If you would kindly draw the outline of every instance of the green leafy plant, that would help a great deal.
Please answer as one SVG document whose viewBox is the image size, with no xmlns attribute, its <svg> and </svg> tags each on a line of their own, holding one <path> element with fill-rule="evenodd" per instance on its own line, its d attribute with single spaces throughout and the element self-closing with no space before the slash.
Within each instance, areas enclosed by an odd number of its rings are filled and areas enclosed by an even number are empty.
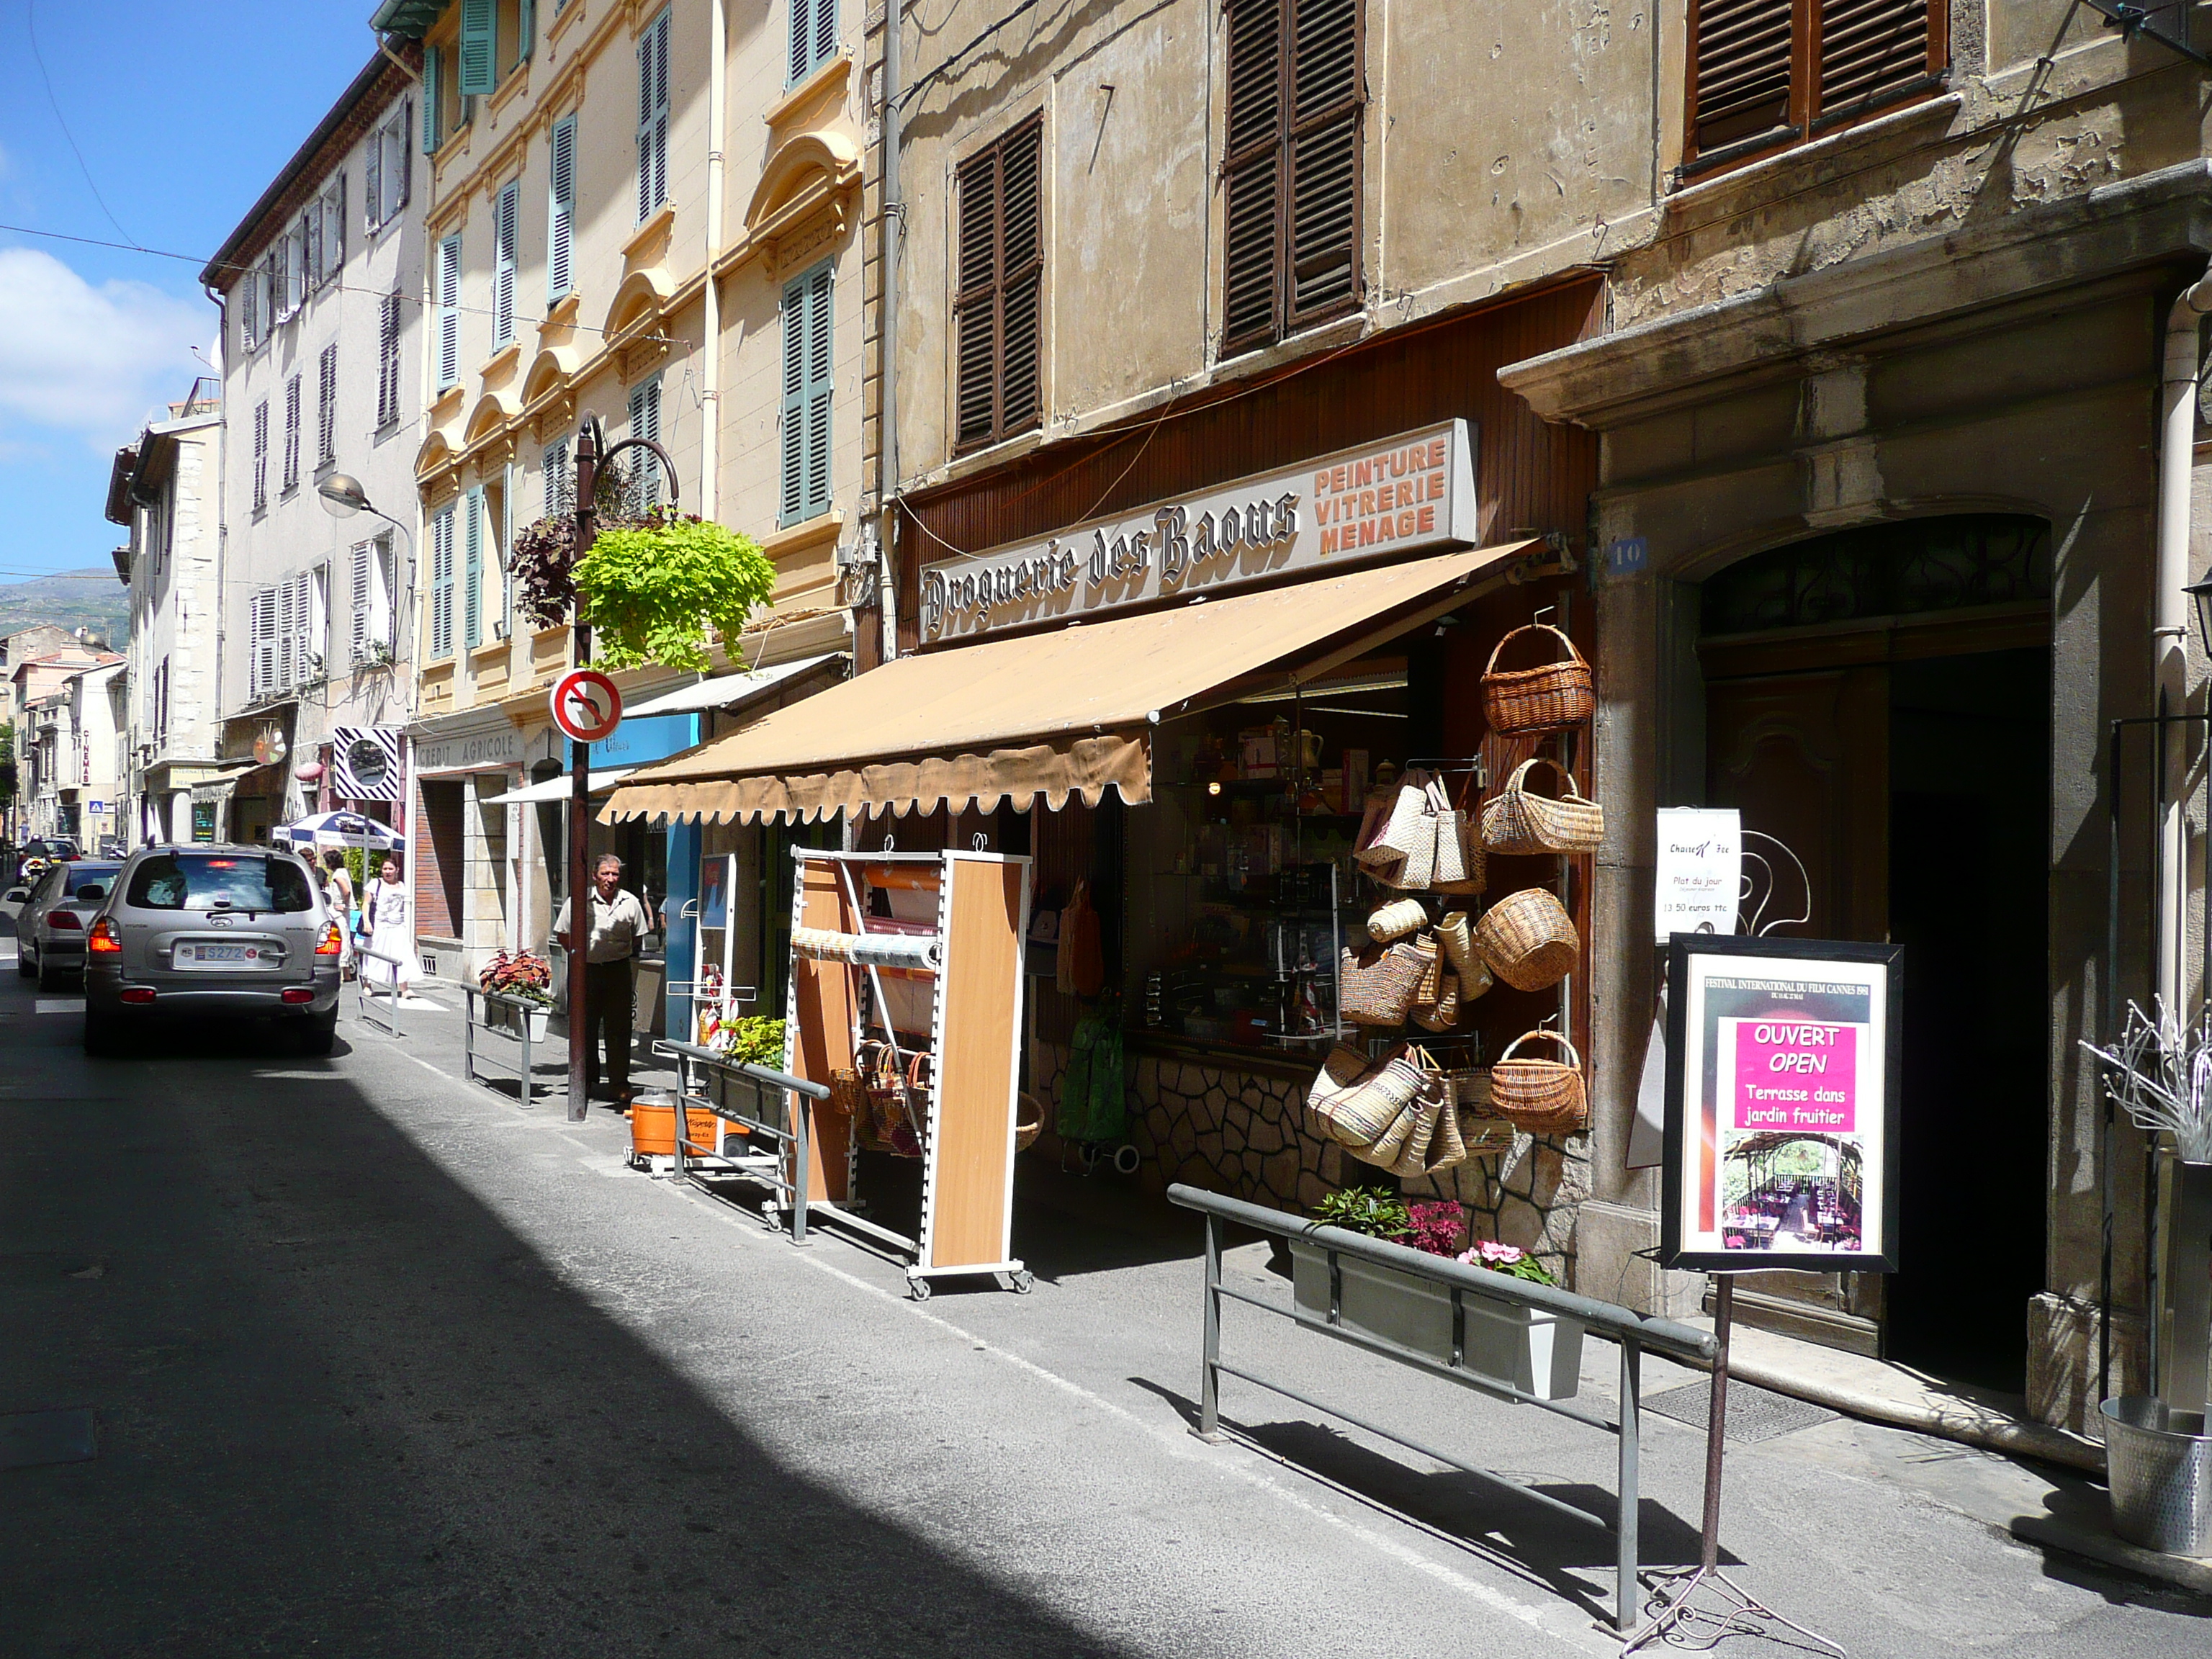
<svg viewBox="0 0 2212 1659">
<path fill-rule="evenodd" d="M 726 1051 L 734 1060 L 781 1069 L 785 1059 L 785 1026 L 783 1019 L 760 1016 L 743 1016 L 722 1028 L 728 1045 Z"/>
<path fill-rule="evenodd" d="M 774 586 L 774 568 L 754 541 L 711 520 L 662 511 L 634 526 L 603 531 L 571 574 L 581 620 L 595 629 L 594 657 L 600 665 L 619 669 L 647 663 L 704 672 L 708 666 L 705 629 L 710 626 L 725 639 L 735 639 L 755 609 L 768 600 Z"/>
<path fill-rule="evenodd" d="M 1459 1262 L 1534 1283 L 1556 1286 L 1557 1280 L 1538 1259 L 1520 1248 L 1494 1241 L 1480 1240 L 1455 1257 Z"/>
<path fill-rule="evenodd" d="M 1313 1210 L 1314 1218 L 1328 1224 L 1378 1238 L 1395 1239 L 1406 1233 L 1413 1224 L 1410 1212 L 1402 1198 L 1387 1189 L 1377 1188 L 1352 1188 L 1327 1195 Z"/>
</svg>

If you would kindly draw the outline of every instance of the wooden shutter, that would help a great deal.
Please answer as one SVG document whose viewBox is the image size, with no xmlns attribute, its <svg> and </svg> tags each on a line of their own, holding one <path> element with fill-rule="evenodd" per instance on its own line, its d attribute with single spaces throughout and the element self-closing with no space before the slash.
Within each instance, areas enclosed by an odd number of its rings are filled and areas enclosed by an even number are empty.
<svg viewBox="0 0 2212 1659">
<path fill-rule="evenodd" d="M 1825 127 L 1842 125 L 1906 97 L 1932 89 L 1948 60 L 1946 0 L 1695 0 L 1691 10 L 1689 137 L 1686 167 L 1759 154 Z"/>
<path fill-rule="evenodd" d="M 344 228 L 345 176 L 342 172 L 325 193 L 323 199 L 324 240 L 323 254 L 323 273 L 325 282 L 340 276 L 344 260 L 345 232 Z"/>
<path fill-rule="evenodd" d="M 1698 0 L 1693 8 L 1692 73 L 1693 145 L 1702 154 L 1784 129 L 1790 122 L 1795 0 Z"/>
<path fill-rule="evenodd" d="M 813 0 L 790 0 L 787 83 L 794 84 L 805 76 L 812 63 L 813 20 Z"/>
<path fill-rule="evenodd" d="M 433 46 L 424 51 L 422 79 L 423 112 L 421 121 L 420 147 L 425 155 L 434 155 L 440 145 L 439 128 L 442 107 L 442 51 Z"/>
<path fill-rule="evenodd" d="M 835 55 L 838 46 L 838 0 L 813 0 L 813 36 L 811 70 Z"/>
<path fill-rule="evenodd" d="M 266 587 L 254 593 L 250 602 L 249 634 L 249 702 L 257 702 L 274 693 L 276 684 L 276 590 Z"/>
<path fill-rule="evenodd" d="M 460 236 L 456 233 L 440 242 L 434 280 L 438 328 L 438 386 L 441 391 L 458 382 L 459 362 L 459 304 Z"/>
<path fill-rule="evenodd" d="M 394 293 L 384 295 L 380 301 L 377 424 L 380 428 L 398 419 L 399 409 L 401 296 Z"/>
<path fill-rule="evenodd" d="M 319 363 L 319 431 L 318 465 L 327 465 L 334 459 L 338 345 L 334 340 L 324 347 Z"/>
<path fill-rule="evenodd" d="M 669 96 L 668 78 L 670 14 L 665 9 L 638 38 L 638 219 L 642 222 L 666 199 L 666 144 Z"/>
<path fill-rule="evenodd" d="M 265 508 L 267 497 L 266 486 L 270 427 L 268 402 L 264 399 L 256 404 L 253 416 L 253 449 L 252 505 L 254 512 L 258 513 Z"/>
<path fill-rule="evenodd" d="M 535 36 L 535 0 L 518 0 L 518 37 L 516 55 L 518 63 L 528 59 L 534 53 Z"/>
<path fill-rule="evenodd" d="M 1272 339 L 1279 333 L 1279 259 L 1283 67 L 1282 9 L 1291 0 L 1237 0 L 1228 11 L 1227 109 L 1224 153 L 1225 197 L 1224 349 Z"/>
<path fill-rule="evenodd" d="M 253 274 L 250 271 L 236 283 L 232 291 L 236 295 L 241 353 L 250 354 L 257 346 L 258 338 L 258 319 Z"/>
<path fill-rule="evenodd" d="M 397 125 L 392 128 L 384 176 L 385 195 L 382 218 L 386 222 L 396 216 L 408 203 L 411 178 L 411 158 L 414 149 L 410 139 L 414 100 L 404 100 Z"/>
<path fill-rule="evenodd" d="M 302 390 L 302 377 L 295 373 L 286 380 L 285 395 L 283 471 L 283 488 L 288 492 L 297 487 L 301 465 L 301 434 Z"/>
<path fill-rule="evenodd" d="M 382 209 L 382 185 L 385 149 L 389 140 L 392 123 L 388 122 L 373 134 L 364 148 L 364 199 L 365 230 L 373 234 L 384 222 Z"/>
<path fill-rule="evenodd" d="M 825 263 L 807 278 L 806 293 L 808 329 L 805 404 L 806 476 L 803 515 L 811 518 L 828 511 L 830 502 L 830 436 L 834 385 L 831 320 L 834 270 Z"/>
<path fill-rule="evenodd" d="M 658 442 L 660 433 L 661 385 L 657 377 L 632 388 L 629 395 L 629 436 Z M 648 451 L 634 453 L 628 510 L 634 516 L 641 517 L 660 500 L 660 471 L 658 459 Z"/>
<path fill-rule="evenodd" d="M 1289 188 L 1288 270 L 1285 326 L 1290 330 L 1344 310 L 1359 298 L 1361 269 L 1359 216 L 1363 104 L 1360 0 L 1295 0 L 1295 33 L 1290 80 L 1293 104 L 1287 152 Z"/>
<path fill-rule="evenodd" d="M 1042 255 L 1041 215 L 1042 116 L 1032 118 L 957 168 L 958 283 L 954 302 L 957 370 L 957 445 L 966 449 L 993 442 L 1035 426 L 1041 416 L 1040 323 Z"/>
<path fill-rule="evenodd" d="M 574 157 L 576 118 L 573 114 L 554 125 L 550 137 L 547 270 L 549 304 L 558 301 L 571 291 L 574 201 Z"/>
<path fill-rule="evenodd" d="M 481 643 L 483 555 L 483 532 L 484 515 L 483 492 L 480 486 L 465 492 L 461 502 L 463 554 L 462 566 L 461 617 L 463 641 L 472 649 Z"/>
<path fill-rule="evenodd" d="M 373 566 L 377 550 L 374 539 L 354 544 L 350 550 L 349 592 L 350 624 L 349 643 L 349 660 L 357 664 L 364 659 L 371 634 L 371 615 L 374 601 Z"/>
<path fill-rule="evenodd" d="M 569 473 L 569 440 L 563 438 L 546 447 L 541 458 L 542 501 L 542 516 L 551 517 L 567 512 L 572 483 Z"/>
<path fill-rule="evenodd" d="M 458 92 L 464 97 L 491 94 L 496 88 L 496 0 L 460 0 Z"/>
<path fill-rule="evenodd" d="M 1932 27 L 1930 0 L 1818 0 L 1820 81 L 1817 119 L 1844 118 L 1915 88 L 1929 76 Z"/>
<path fill-rule="evenodd" d="M 300 233 L 302 249 L 302 293 L 310 292 L 320 287 L 323 278 L 323 249 L 321 204 L 319 200 L 310 205 L 301 222 Z"/>
<path fill-rule="evenodd" d="M 795 524 L 811 515 L 808 508 L 809 458 L 808 450 L 813 307 L 809 302 L 814 272 L 787 283 L 783 291 L 783 378 L 781 403 L 780 525 Z"/>
<path fill-rule="evenodd" d="M 434 659 L 452 655 L 453 646 L 453 528 L 454 508 L 449 506 L 432 520 L 431 597 L 429 655 Z"/>
<path fill-rule="evenodd" d="M 271 690 L 281 691 L 291 688 L 300 677 L 295 643 L 301 627 L 296 608 L 297 591 L 295 582 L 288 579 L 274 590 L 275 678 Z"/>
<path fill-rule="evenodd" d="M 511 180 L 500 190 L 495 204 L 494 230 L 495 239 L 493 347 L 495 351 L 512 343 L 514 337 L 514 316 L 517 225 L 520 180 Z"/>
</svg>

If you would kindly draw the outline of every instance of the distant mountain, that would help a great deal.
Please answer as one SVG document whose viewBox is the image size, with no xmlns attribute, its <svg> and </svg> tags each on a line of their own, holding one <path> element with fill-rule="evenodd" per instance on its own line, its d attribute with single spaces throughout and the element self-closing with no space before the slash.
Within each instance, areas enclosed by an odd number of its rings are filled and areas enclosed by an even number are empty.
<svg viewBox="0 0 2212 1659">
<path fill-rule="evenodd" d="M 111 567 L 79 569 L 23 581 L 0 583 L 0 636 L 45 623 L 71 629 L 82 627 L 106 634 L 113 649 L 123 650 L 128 630 L 129 596 Z"/>
</svg>

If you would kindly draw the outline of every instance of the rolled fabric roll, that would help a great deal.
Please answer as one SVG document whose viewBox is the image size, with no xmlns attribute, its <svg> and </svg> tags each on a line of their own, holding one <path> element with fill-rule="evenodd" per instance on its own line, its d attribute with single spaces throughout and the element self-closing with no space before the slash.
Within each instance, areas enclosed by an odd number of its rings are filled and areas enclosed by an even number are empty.
<svg viewBox="0 0 2212 1659">
<path fill-rule="evenodd" d="M 822 929 L 799 928 L 793 930 L 792 943 L 795 954 L 814 959 L 842 962 L 860 966 L 937 971 L 942 962 L 941 943 L 934 934 L 852 934 Z"/>
</svg>

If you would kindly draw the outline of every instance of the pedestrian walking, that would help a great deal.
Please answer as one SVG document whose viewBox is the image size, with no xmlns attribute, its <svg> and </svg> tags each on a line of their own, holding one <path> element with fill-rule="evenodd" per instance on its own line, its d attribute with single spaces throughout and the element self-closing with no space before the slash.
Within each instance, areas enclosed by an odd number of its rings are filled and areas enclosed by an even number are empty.
<svg viewBox="0 0 2212 1659">
<path fill-rule="evenodd" d="M 615 854 L 605 854 L 598 860 L 588 899 L 591 911 L 588 934 L 584 945 L 586 965 L 584 1011 L 570 1016 L 584 1019 L 586 1097 L 599 1096 L 601 1040 L 605 1042 L 606 1073 L 611 1097 L 626 1109 L 631 1094 L 628 1081 L 633 1024 L 633 962 L 649 923 L 639 897 L 620 887 L 623 863 Z M 564 950 L 573 951 L 569 904 L 565 899 L 555 923 L 555 936 Z"/>
<path fill-rule="evenodd" d="M 331 915 L 341 928 L 341 977 L 353 979 L 357 970 L 354 936 L 359 926 L 359 908 L 344 852 L 330 848 L 322 854 L 325 870 L 325 893 Z"/>
<path fill-rule="evenodd" d="M 386 856 L 364 901 L 371 952 L 390 960 L 369 962 L 361 969 L 364 977 L 396 989 L 399 997 L 412 998 L 411 984 L 421 974 L 410 954 L 412 941 L 408 924 L 406 894 L 398 859 Z"/>
</svg>

